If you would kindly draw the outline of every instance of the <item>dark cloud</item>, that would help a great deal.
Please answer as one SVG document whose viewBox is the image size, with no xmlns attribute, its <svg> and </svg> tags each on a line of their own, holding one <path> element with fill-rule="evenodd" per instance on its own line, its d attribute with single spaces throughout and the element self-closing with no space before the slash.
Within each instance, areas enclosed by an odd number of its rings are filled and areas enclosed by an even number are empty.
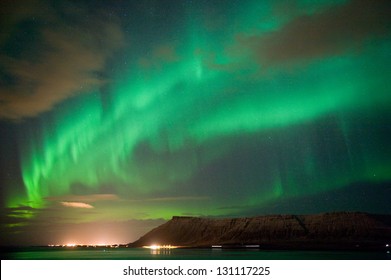
<svg viewBox="0 0 391 280">
<path fill-rule="evenodd" d="M 157 69 L 161 70 L 162 69 L 164 64 L 177 62 L 181 59 L 180 58 L 175 45 L 171 43 L 165 43 L 156 46 L 152 49 L 148 56 L 140 58 L 138 62 L 138 65 L 143 69 Z"/>
<path fill-rule="evenodd" d="M 167 202 L 182 201 L 201 200 L 210 200 L 210 197 L 206 196 L 177 196 L 175 197 L 161 197 L 145 199 L 144 201 L 159 202 Z M 139 200 L 138 200 L 136 201 L 141 201 Z"/>
<path fill-rule="evenodd" d="M 56 202 L 60 201 L 68 201 L 83 202 L 87 202 L 108 201 L 116 201 L 120 199 L 117 195 L 113 194 L 92 194 L 90 195 L 71 195 L 52 197 L 48 197 L 44 199 L 47 201 L 52 201 Z"/>
<path fill-rule="evenodd" d="M 31 19 L 37 19 L 37 20 L 50 17 L 51 13 L 49 5 L 41 5 L 44 3 L 40 0 L 35 0 L 19 1 L 19 2 L 12 0 L 1 0 L 0 19 L 0 25 L 2 32 L 0 32 L 0 44 L 4 44 L 11 36 L 17 29 L 19 23 Z"/>
<path fill-rule="evenodd" d="M 289 22 L 277 31 L 270 33 L 257 36 L 247 37 L 244 36 L 239 39 L 242 44 L 252 50 L 260 63 L 265 66 L 271 66 L 281 64 L 289 64 L 299 61 L 315 59 L 321 57 L 340 54 L 348 50 L 362 48 L 367 39 L 383 37 L 390 33 L 391 17 L 391 2 L 387 0 L 372 1 L 360 0 L 353 0 L 344 5 L 338 5 L 313 14 L 297 17 Z"/>
<path fill-rule="evenodd" d="M 1 211 L 0 218 L 0 222 L 1 226 L 9 225 L 14 226 L 25 222 L 27 218 L 31 217 L 31 216 L 39 213 L 42 212 L 42 209 L 38 209 L 27 206 L 22 206 L 21 204 L 21 206 L 9 208 L 2 208 Z"/>
<path fill-rule="evenodd" d="M 107 81 L 101 77 L 100 73 L 104 71 L 110 57 L 124 44 L 123 35 L 118 22 L 109 19 L 104 12 L 92 12 L 82 7 L 66 10 L 61 13 L 44 1 L 35 1 L 24 9 L 22 7 L 9 9 L 8 19 L 1 29 L 1 34 L 5 32 L 7 36 L 2 36 L 0 43 L 4 54 L 0 56 L 0 82 L 2 86 L 0 90 L 0 118 L 17 119 L 35 116 L 52 108 L 56 105 L 72 96 L 86 91 Z M 26 27 L 32 31 L 26 33 Z M 38 12 L 44 9 L 46 13 Z"/>
</svg>

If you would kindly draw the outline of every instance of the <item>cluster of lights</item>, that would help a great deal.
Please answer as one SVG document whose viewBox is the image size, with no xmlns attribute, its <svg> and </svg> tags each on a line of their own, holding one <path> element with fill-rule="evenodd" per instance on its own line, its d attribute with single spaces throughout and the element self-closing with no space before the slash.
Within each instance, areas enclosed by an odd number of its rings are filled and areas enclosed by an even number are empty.
<svg viewBox="0 0 391 280">
<path fill-rule="evenodd" d="M 48 247 L 74 247 L 79 246 L 78 244 L 49 244 Z"/>
<path fill-rule="evenodd" d="M 178 246 L 168 245 L 159 245 L 153 244 L 149 246 L 143 246 L 143 248 L 147 248 L 153 250 L 168 249 L 173 249 L 178 248 Z"/>
<path fill-rule="evenodd" d="M 49 244 L 46 246 L 51 247 L 104 247 L 117 248 L 121 246 L 118 244 L 111 245 L 109 244 L 79 244 L 70 243 L 66 244 Z M 126 247 L 128 247 L 127 245 Z"/>
</svg>

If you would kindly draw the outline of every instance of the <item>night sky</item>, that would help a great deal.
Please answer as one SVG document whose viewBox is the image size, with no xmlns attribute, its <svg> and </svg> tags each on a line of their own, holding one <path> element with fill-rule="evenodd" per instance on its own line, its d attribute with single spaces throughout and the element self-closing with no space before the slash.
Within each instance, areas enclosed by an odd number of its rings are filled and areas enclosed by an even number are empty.
<svg viewBox="0 0 391 280">
<path fill-rule="evenodd" d="M 0 131 L 1 245 L 78 243 L 91 244 L 128 243 L 175 215 L 233 217 L 269 214 L 304 214 L 334 211 L 358 211 L 391 214 L 391 6 L 390 0 L 312 1 L 233 0 L 229 1 L 192 0 L 96 1 L 3 1 L 0 5 Z"/>
</svg>

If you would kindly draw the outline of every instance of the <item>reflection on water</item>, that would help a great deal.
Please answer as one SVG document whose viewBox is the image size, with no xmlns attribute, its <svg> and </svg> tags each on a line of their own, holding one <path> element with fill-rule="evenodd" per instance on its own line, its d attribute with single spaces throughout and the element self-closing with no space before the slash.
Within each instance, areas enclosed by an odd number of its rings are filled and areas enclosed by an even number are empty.
<svg viewBox="0 0 391 280">
<path fill-rule="evenodd" d="M 153 255 L 171 255 L 171 250 L 173 249 L 165 248 L 161 248 L 157 249 L 150 249 L 150 253 Z"/>
<path fill-rule="evenodd" d="M 231 249 L 189 249 L 179 248 L 173 249 L 163 248 L 157 249 L 135 248 L 61 248 L 36 247 L 29 247 L 25 248 L 2 248 L 2 254 L 1 259 L 16 259 L 67 260 L 84 260 L 82 259 L 96 260 L 100 259 L 105 260 L 137 260 L 160 259 L 183 260 L 241 260 L 245 259 L 250 260 L 383 260 L 387 259 L 391 260 L 391 254 L 386 250 L 378 252 L 336 251 L 271 251 L 273 250 L 266 251 L 254 249 L 245 250 Z"/>
</svg>

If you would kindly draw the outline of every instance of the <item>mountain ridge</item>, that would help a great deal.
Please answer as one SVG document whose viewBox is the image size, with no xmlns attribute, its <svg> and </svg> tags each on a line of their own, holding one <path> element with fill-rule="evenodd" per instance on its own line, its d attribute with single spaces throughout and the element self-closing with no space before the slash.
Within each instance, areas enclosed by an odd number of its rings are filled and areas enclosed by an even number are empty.
<svg viewBox="0 0 391 280">
<path fill-rule="evenodd" d="M 265 248 L 271 247 L 286 248 L 315 248 L 322 249 L 359 247 L 364 248 L 384 246 L 391 242 L 391 215 L 372 214 L 361 212 L 335 212 L 307 215 L 272 215 L 236 218 L 209 218 L 182 216 L 175 216 L 167 222 L 153 229 L 136 241 L 128 245 L 139 247 L 155 244 L 169 244 L 177 246 L 196 247 L 209 247 L 214 245 L 225 246 L 239 246 L 255 244 Z"/>
</svg>

